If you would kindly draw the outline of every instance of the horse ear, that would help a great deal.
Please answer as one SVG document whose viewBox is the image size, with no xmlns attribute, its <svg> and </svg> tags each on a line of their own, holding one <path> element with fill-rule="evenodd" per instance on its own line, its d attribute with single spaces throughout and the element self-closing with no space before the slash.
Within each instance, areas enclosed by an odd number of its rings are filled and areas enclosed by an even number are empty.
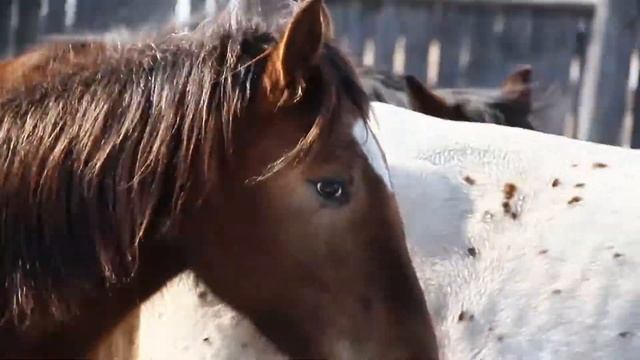
<svg viewBox="0 0 640 360">
<path fill-rule="evenodd" d="M 501 89 L 503 96 L 511 100 L 529 103 L 531 102 L 531 84 L 532 70 L 531 66 L 527 65 L 515 71 L 506 78 L 502 85 Z"/>
<path fill-rule="evenodd" d="M 324 40 L 331 39 L 332 39 L 334 35 L 334 31 L 333 22 L 331 16 L 327 7 L 323 4 L 322 4 L 321 8 L 322 12 L 323 30 Z"/>
<path fill-rule="evenodd" d="M 446 114 L 449 107 L 445 100 L 428 89 L 417 79 L 411 75 L 405 75 L 405 81 L 409 103 L 412 110 L 431 116 L 441 117 Z"/>
<path fill-rule="evenodd" d="M 308 0 L 297 12 L 291 20 L 271 57 L 269 62 L 267 87 L 271 95 L 280 97 L 279 101 L 296 100 L 295 97 L 301 95 L 302 89 L 307 72 L 311 66 L 317 63 L 325 38 L 331 31 L 331 24 L 328 11 L 322 0 Z M 273 94 L 276 89 L 277 94 Z"/>
</svg>

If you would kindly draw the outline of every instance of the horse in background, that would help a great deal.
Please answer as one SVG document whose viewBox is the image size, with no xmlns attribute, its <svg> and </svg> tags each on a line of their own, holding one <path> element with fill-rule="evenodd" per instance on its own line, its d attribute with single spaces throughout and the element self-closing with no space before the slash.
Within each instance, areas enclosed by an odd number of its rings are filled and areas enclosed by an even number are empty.
<svg viewBox="0 0 640 360">
<path fill-rule="evenodd" d="M 369 103 L 348 60 L 330 42 L 330 18 L 321 0 L 310 0 L 301 5 L 280 36 L 251 23 L 226 23 L 154 39 L 99 43 L 81 48 L 85 56 L 75 56 L 74 44 L 61 44 L 54 63 L 36 55 L 32 59 L 45 65 L 39 73 L 26 71 L 4 83 L 0 101 L 0 159 L 4 167 L 0 173 L 0 357 L 84 357 L 126 316 L 176 275 L 189 269 L 217 296 L 247 318 L 281 351 L 293 357 L 438 359 L 438 349 L 429 314 L 407 250 L 384 156 L 367 121 Z M 4 65 L 18 74 L 21 67 Z"/>
<path fill-rule="evenodd" d="M 532 109 L 531 102 L 531 92 L 532 88 L 531 79 L 532 72 L 531 67 L 527 66 L 514 71 L 506 78 L 499 90 L 488 89 L 464 88 L 438 89 L 430 90 L 412 75 L 399 76 L 365 67 L 359 69 L 359 74 L 366 92 L 372 101 L 378 101 L 410 109 L 428 115 L 444 119 L 471 122 L 489 123 L 534 130 L 529 118 Z"/>
</svg>

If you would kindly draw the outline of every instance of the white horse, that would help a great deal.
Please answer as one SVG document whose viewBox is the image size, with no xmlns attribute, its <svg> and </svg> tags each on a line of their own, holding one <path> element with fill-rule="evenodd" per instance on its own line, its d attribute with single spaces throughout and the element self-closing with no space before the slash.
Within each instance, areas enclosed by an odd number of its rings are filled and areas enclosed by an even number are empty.
<svg viewBox="0 0 640 360">
<path fill-rule="evenodd" d="M 638 359 L 640 353 L 640 152 L 495 125 L 444 121 L 382 103 L 374 103 L 372 112 L 379 125 L 378 137 L 386 154 L 413 258 L 436 329 L 442 359 Z M 251 359 L 282 358 L 248 322 L 183 279 L 175 282 L 143 306 L 140 319 L 139 359 Z"/>
</svg>

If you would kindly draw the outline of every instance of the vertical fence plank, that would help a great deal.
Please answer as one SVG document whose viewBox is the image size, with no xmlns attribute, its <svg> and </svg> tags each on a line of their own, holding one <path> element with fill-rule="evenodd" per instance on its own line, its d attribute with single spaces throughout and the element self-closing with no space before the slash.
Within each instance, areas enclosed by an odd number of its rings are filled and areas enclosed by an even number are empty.
<svg viewBox="0 0 640 360">
<path fill-rule="evenodd" d="M 332 21 L 334 32 L 338 45 L 342 48 L 346 48 L 348 41 L 346 35 L 349 24 L 349 13 L 348 11 L 349 3 L 342 1 L 332 3 L 330 9 Z"/>
<path fill-rule="evenodd" d="M 11 30 L 12 0 L 0 0 L 0 58 L 4 57 L 9 55 L 10 48 L 11 34 Z"/>
<path fill-rule="evenodd" d="M 148 24 L 161 23 L 165 22 L 174 16 L 177 0 L 123 0 L 128 2 L 127 6 L 121 8 L 119 13 L 118 22 L 126 26 L 135 27 L 144 24 Z"/>
<path fill-rule="evenodd" d="M 393 57 L 394 55 L 396 42 L 399 36 L 399 22 L 400 20 L 397 15 L 397 9 L 394 3 L 385 2 L 379 10 L 376 23 L 375 38 L 375 69 L 386 71 L 391 71 L 393 66 Z"/>
<path fill-rule="evenodd" d="M 89 31 L 100 31 L 108 29 L 111 24 L 118 22 L 117 17 L 118 12 L 121 7 L 132 1 L 124 0 L 97 1 L 89 0 L 76 0 L 76 15 L 74 27 L 76 30 Z"/>
<path fill-rule="evenodd" d="M 342 47 L 350 56 L 353 62 L 359 65 L 362 63 L 364 44 L 368 36 L 373 34 L 375 27 L 375 12 L 369 7 L 361 1 L 355 0 L 350 1 L 333 1 L 328 3 L 330 7 L 331 14 L 334 19 L 335 35 L 340 41 L 339 43 Z"/>
<path fill-rule="evenodd" d="M 560 86 L 565 86 L 568 82 L 570 62 L 575 50 L 577 35 L 577 19 L 566 12 L 541 10 L 542 11 L 534 11 L 534 18 L 532 42 L 532 51 L 539 59 L 543 59 L 539 65 L 540 71 L 536 72 L 535 78 L 539 81 L 544 83 L 555 82 Z"/>
<path fill-rule="evenodd" d="M 504 19 L 502 30 L 499 34 L 498 39 L 500 53 L 509 66 L 517 65 L 527 63 L 531 61 L 532 53 L 531 45 L 533 28 L 533 16 L 531 8 L 525 7 L 505 7 L 502 12 Z"/>
<path fill-rule="evenodd" d="M 640 84 L 635 91 L 633 106 L 633 129 L 631 141 L 631 148 L 637 149 L 640 148 Z M 640 83 L 640 75 L 639 77 L 639 85 Z"/>
<path fill-rule="evenodd" d="M 121 17 L 123 10 L 130 11 L 129 6 L 136 2 L 129 0 L 109 0 L 111 1 L 92 2 L 90 10 L 85 13 L 87 22 L 86 23 L 82 22 L 86 29 L 94 31 L 106 31 L 116 25 L 133 25 L 131 24 L 126 24 Z M 133 13 L 142 18 L 143 18 L 149 15 L 148 10 L 143 15 L 140 13 Z"/>
<path fill-rule="evenodd" d="M 566 118 L 571 109 L 572 98 L 569 87 L 569 72 L 576 45 L 578 25 L 578 14 L 561 10 L 540 9 L 533 11 L 534 18 L 532 38 L 532 64 L 535 70 L 533 76 L 534 82 L 542 86 L 538 89 L 542 91 L 549 89 L 553 90 L 553 99 L 541 99 L 545 104 L 544 116 L 537 116 L 539 122 L 535 124 L 539 130 L 546 132 L 560 135 L 564 134 Z M 536 97 L 540 94 L 535 92 Z"/>
<path fill-rule="evenodd" d="M 73 26 L 75 30 L 79 30 L 84 31 L 88 30 L 92 28 L 93 21 L 95 20 L 95 8 L 93 7 L 94 1 L 92 0 L 76 0 L 75 19 Z"/>
<path fill-rule="evenodd" d="M 335 34 L 340 36 L 346 41 L 346 47 L 344 48 L 351 57 L 354 62 L 359 65 L 362 61 L 364 40 L 365 42 L 363 27 L 364 29 L 363 21 L 364 15 L 362 6 L 359 1 L 349 1 L 343 9 L 345 12 L 345 17 L 346 25 L 342 34 Z"/>
<path fill-rule="evenodd" d="M 441 54 L 439 66 L 438 87 L 453 87 L 459 85 L 461 81 L 462 60 L 463 52 L 469 43 L 469 36 L 471 15 L 468 7 L 452 4 L 445 4 L 440 22 L 441 26 L 438 35 L 441 46 Z"/>
<path fill-rule="evenodd" d="M 146 24 L 162 23 L 168 19 L 175 9 L 176 4 L 176 0 L 113 0 L 105 1 L 83 0 L 76 0 L 76 20 L 74 26 L 74 30 L 97 32 L 108 30 L 115 26 L 137 27 Z"/>
<path fill-rule="evenodd" d="M 632 105 L 633 107 L 632 112 L 633 120 L 633 124 L 631 140 L 631 148 L 637 149 L 640 148 L 640 71 L 638 71 L 638 80 L 637 82 Z M 640 50 L 640 32 L 636 44 L 638 50 Z"/>
<path fill-rule="evenodd" d="M 46 34 L 59 34 L 65 32 L 65 22 L 66 10 L 65 8 L 66 0 L 49 0 L 48 11 L 44 23 L 43 32 Z"/>
<path fill-rule="evenodd" d="M 574 52 L 574 56 L 577 61 L 578 80 L 571 84 L 571 103 L 572 132 L 568 135 L 574 138 L 578 138 L 579 124 L 578 125 L 580 93 L 583 85 L 584 75 L 584 67 L 586 56 L 587 45 L 590 32 L 590 21 L 592 14 L 580 14 L 577 21 L 576 43 Z"/>
<path fill-rule="evenodd" d="M 362 64 L 364 53 L 364 47 L 366 40 L 374 35 L 375 29 L 376 9 L 371 6 L 364 4 L 359 1 L 351 1 L 349 8 L 349 25 L 347 29 L 347 40 L 349 48 L 348 49 L 357 65 Z"/>
<path fill-rule="evenodd" d="M 18 24 L 16 30 L 15 37 L 16 45 L 15 43 L 16 53 L 20 53 L 23 51 L 35 42 L 39 33 L 41 0 L 20 0 L 18 3 Z"/>
<path fill-rule="evenodd" d="M 405 47 L 405 64 L 404 73 L 412 75 L 424 82 L 427 82 L 427 59 L 429 44 L 432 39 L 433 25 L 430 11 L 430 7 L 425 5 L 417 6 L 409 4 L 399 8 L 398 14 L 401 20 L 401 31 L 404 35 L 406 40 Z"/>
<path fill-rule="evenodd" d="M 580 137 L 600 143 L 613 144 L 619 144 L 626 102 L 627 84 L 629 74 L 630 58 L 635 42 L 638 23 L 640 16 L 640 4 L 635 0 L 603 0 L 598 4 L 593 23 L 593 34 L 588 51 L 587 61 L 585 65 L 585 78 L 580 100 Z"/>
<path fill-rule="evenodd" d="M 478 6 L 474 9 L 472 21 L 472 30 L 470 36 L 469 64 L 464 74 L 467 85 L 485 87 L 494 86 L 500 82 L 501 72 L 497 63 L 502 57 L 495 41 L 493 41 L 496 35 L 494 27 L 497 15 L 493 7 L 483 6 Z"/>
<path fill-rule="evenodd" d="M 191 0 L 191 12 L 192 14 L 196 14 L 201 12 L 205 10 L 206 2 L 206 0 Z"/>
</svg>

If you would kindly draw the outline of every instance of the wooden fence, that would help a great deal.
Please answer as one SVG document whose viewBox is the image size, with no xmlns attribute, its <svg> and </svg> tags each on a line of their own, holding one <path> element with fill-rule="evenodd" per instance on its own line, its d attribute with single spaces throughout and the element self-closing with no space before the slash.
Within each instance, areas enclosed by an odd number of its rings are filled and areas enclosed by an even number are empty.
<svg viewBox="0 0 640 360">
<path fill-rule="evenodd" d="M 540 7 L 518 4 L 443 2 L 422 1 L 417 7 L 414 1 L 385 1 L 372 6 L 357 2 L 336 2 L 332 3 L 337 32 L 343 36 L 342 42 L 356 58 L 379 69 L 414 74 L 435 87 L 497 87 L 507 74 L 520 64 L 533 64 L 535 81 L 543 85 L 554 85 L 555 89 L 554 101 L 544 101 L 546 106 L 533 121 L 537 127 L 547 132 L 565 134 L 565 115 L 575 113 L 578 76 L 574 75 L 573 84 L 569 76 L 572 64 L 579 74 L 585 51 L 584 41 L 593 11 L 591 6 L 572 6 Z M 533 94 L 542 103 L 545 91 L 538 91 Z M 539 90 L 550 89 L 542 85 Z"/>
<path fill-rule="evenodd" d="M 542 131 L 612 144 L 640 146 L 640 93 L 636 91 L 638 80 L 638 30 L 640 18 L 640 0 L 327 0 L 331 10 L 340 44 L 349 51 L 356 62 L 399 73 L 412 73 L 433 86 L 446 87 L 496 87 L 510 71 L 520 64 L 532 64 L 534 70 L 536 115 L 532 120 Z M 131 26 L 162 21 L 179 12 L 196 12 L 206 7 L 211 11 L 224 7 L 228 0 L 0 0 L 0 55 L 18 54 L 44 34 L 83 31 L 103 31 L 117 25 Z M 247 0 L 255 7 L 273 7 L 274 0 Z M 632 127 L 633 117 L 639 126 Z"/>
</svg>

